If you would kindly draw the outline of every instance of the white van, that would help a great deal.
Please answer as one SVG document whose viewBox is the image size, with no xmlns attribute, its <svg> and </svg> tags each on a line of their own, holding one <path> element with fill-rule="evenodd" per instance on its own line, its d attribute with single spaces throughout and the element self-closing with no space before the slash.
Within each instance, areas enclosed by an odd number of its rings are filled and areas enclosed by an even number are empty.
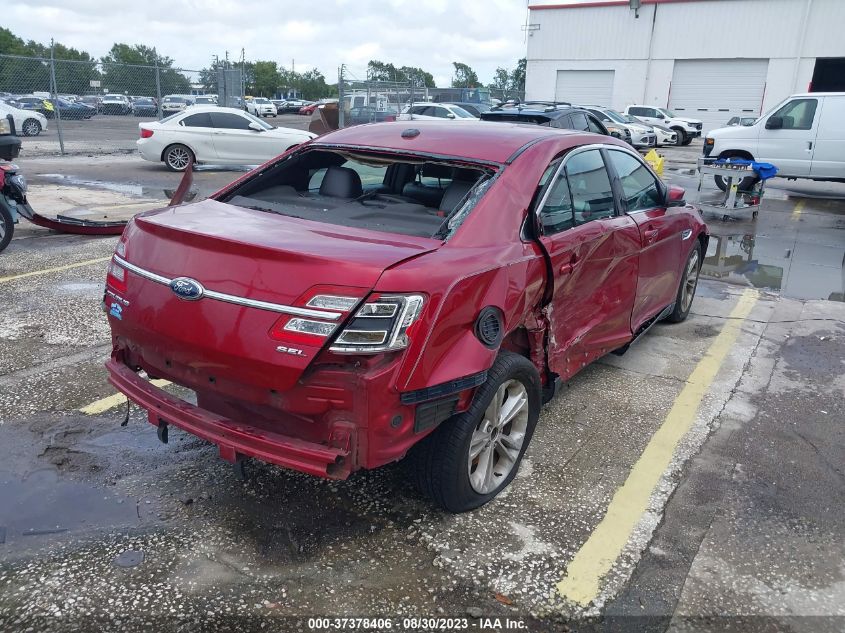
<svg viewBox="0 0 845 633">
<path fill-rule="evenodd" d="M 793 95 L 761 117 L 751 126 L 738 126 L 721 128 L 708 133 L 704 142 L 704 155 L 723 158 L 736 157 L 771 163 L 778 168 L 778 176 L 782 177 L 845 182 L 845 93 L 820 92 Z"/>
</svg>

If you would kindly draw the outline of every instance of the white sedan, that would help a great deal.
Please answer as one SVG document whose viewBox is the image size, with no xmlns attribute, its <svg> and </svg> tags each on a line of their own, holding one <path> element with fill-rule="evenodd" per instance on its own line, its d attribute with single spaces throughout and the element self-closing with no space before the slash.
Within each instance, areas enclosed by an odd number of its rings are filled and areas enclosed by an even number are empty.
<svg viewBox="0 0 845 633">
<path fill-rule="evenodd" d="M 196 162 L 223 165 L 255 165 L 263 163 L 293 147 L 314 138 L 315 134 L 302 130 L 287 128 L 275 128 L 256 117 L 239 109 L 210 106 L 195 106 L 159 121 L 139 123 L 140 137 L 136 143 L 143 159 L 154 162 L 163 162 L 172 171 L 184 171 L 191 157 Z"/>
<path fill-rule="evenodd" d="M 404 108 L 401 115 L 397 118 L 401 120 L 441 120 L 445 119 L 454 120 L 478 121 L 479 119 L 460 107 L 452 104 L 423 102 L 421 103 L 414 103 Z"/>
<path fill-rule="evenodd" d="M 24 136 L 37 136 L 42 131 L 47 129 L 47 119 L 43 114 L 34 111 L 21 109 L 10 105 L 4 101 L 0 101 L 0 117 L 5 118 L 8 114 L 12 115 L 17 133 Z"/>
</svg>

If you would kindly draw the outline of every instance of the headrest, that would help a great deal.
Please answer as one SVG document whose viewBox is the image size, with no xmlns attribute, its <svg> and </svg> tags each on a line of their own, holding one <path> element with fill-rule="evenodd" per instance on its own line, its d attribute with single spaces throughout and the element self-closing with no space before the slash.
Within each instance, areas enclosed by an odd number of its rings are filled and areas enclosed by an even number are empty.
<svg viewBox="0 0 845 633">
<path fill-rule="evenodd" d="M 451 213 L 457 207 L 467 194 L 472 187 L 474 186 L 475 182 L 471 182 L 455 180 L 447 187 L 440 203 L 440 209 L 447 215 Z"/>
<path fill-rule="evenodd" d="M 357 172 L 352 169 L 343 167 L 332 166 L 327 169 L 319 189 L 319 194 L 323 196 L 352 199 L 361 196 L 363 192 L 361 180 Z"/>
</svg>

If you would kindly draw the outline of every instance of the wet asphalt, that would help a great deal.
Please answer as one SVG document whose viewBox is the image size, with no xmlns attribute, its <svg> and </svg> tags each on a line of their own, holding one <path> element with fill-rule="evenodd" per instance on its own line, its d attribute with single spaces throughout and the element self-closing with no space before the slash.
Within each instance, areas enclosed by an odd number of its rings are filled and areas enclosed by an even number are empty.
<svg viewBox="0 0 845 633">
<path fill-rule="evenodd" d="M 842 302 L 845 186 L 774 181 L 758 219 L 707 217 L 714 236 L 690 320 L 678 325 L 659 324 L 623 357 L 609 356 L 578 374 L 546 408 L 517 480 L 494 504 L 458 517 L 438 512 L 412 488 L 402 463 L 333 483 L 250 461 L 245 481 L 207 443 L 175 430 L 163 446 L 142 414 L 122 405 L 93 416 L 79 409 L 113 393 L 101 366 L 109 351 L 108 327 L 99 306 L 105 263 L 117 239 L 62 236 L 23 224 L 0 261 L 0 630 L 308 630 L 308 622 L 289 619 L 319 615 L 465 617 L 473 630 L 505 630 L 478 617 L 512 617 L 537 631 L 594 630 L 842 630 L 845 625 L 845 459 L 845 366 L 845 306 Z M 625 547 L 601 583 L 601 594 L 587 607 L 566 601 L 554 589 L 602 516 L 745 291 L 754 292 L 755 302 Z M 140 200 L 156 206 L 180 177 L 129 155 L 70 159 L 38 158 L 20 160 L 42 202 L 74 212 L 84 210 L 87 191 L 97 195 L 97 211 L 128 214 Z M 197 195 L 202 198 L 241 174 L 207 168 L 194 174 Z M 696 196 L 697 179 L 683 172 L 689 152 L 665 176 Z M 77 263 L 76 267 L 9 281 L 2 278 Z M 167 388 L 188 400 L 192 395 L 177 387 Z"/>
</svg>

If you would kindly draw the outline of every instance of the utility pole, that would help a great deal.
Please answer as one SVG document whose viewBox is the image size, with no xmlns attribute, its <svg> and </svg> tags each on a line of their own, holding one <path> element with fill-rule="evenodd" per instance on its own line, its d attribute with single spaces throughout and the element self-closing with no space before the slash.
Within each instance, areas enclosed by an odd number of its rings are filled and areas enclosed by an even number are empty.
<svg viewBox="0 0 845 633">
<path fill-rule="evenodd" d="M 63 138 L 63 134 L 60 111 L 60 105 L 58 99 L 56 78 L 55 71 L 54 41 L 51 37 L 50 62 L 50 70 L 52 99 L 54 108 L 54 113 L 60 145 L 60 152 L 63 156 L 65 152 Z"/>
<path fill-rule="evenodd" d="M 344 98 L 344 84 L 345 82 L 344 77 L 345 65 L 341 64 L 338 73 L 338 93 L 339 97 L 338 102 L 338 127 L 342 129 L 345 125 Z"/>
</svg>

